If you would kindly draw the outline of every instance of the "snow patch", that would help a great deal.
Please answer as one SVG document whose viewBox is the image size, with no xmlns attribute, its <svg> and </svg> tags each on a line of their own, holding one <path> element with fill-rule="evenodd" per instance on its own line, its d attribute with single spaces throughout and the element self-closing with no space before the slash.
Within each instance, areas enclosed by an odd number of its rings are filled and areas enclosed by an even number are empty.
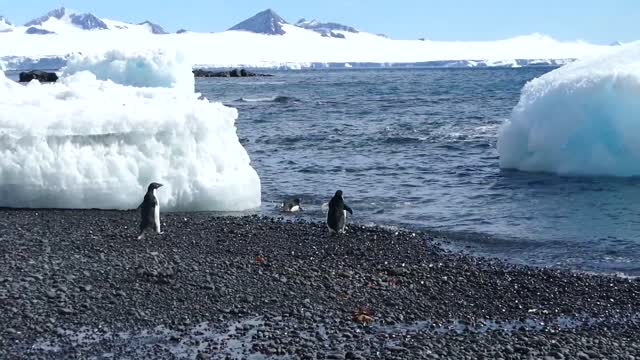
<svg viewBox="0 0 640 360">
<path fill-rule="evenodd" d="M 63 74 L 70 75 L 87 70 L 94 74 L 98 80 L 110 80 L 118 84 L 140 87 L 163 87 L 176 88 L 185 93 L 193 93 L 195 84 L 191 63 L 186 60 L 182 53 L 168 50 L 156 51 L 129 52 L 118 50 L 112 50 L 105 54 L 90 56 L 75 54 L 69 59 Z"/>
</svg>

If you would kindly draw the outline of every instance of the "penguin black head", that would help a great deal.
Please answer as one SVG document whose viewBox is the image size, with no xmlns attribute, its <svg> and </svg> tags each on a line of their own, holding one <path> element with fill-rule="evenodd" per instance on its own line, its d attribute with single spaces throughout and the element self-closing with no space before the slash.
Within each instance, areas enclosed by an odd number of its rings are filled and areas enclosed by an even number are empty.
<svg viewBox="0 0 640 360">
<path fill-rule="evenodd" d="M 294 205 L 300 205 L 300 201 L 301 202 L 299 198 L 294 198 L 292 201 Z"/>
<path fill-rule="evenodd" d="M 148 186 L 148 191 L 151 191 L 159 188 L 163 186 L 164 185 L 159 183 L 153 182 Z"/>
<path fill-rule="evenodd" d="M 341 198 L 342 198 L 343 194 L 342 190 L 337 190 L 334 197 Z"/>
</svg>

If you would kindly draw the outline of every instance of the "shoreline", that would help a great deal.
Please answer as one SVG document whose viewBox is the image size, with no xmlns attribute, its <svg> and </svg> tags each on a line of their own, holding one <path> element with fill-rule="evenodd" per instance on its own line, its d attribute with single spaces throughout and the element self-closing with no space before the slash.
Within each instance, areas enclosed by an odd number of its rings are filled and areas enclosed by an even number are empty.
<svg viewBox="0 0 640 360">
<path fill-rule="evenodd" d="M 139 215 L 136 211 L 24 209 L 0 209 L 0 306 L 7 310 L 0 313 L 0 357 L 23 358 L 53 358 L 102 356 L 207 358 L 280 356 L 286 358 L 477 358 L 479 354 L 491 358 L 586 358 L 640 355 L 640 280 L 521 265 L 447 251 L 437 244 L 432 234 L 352 224 L 344 236 L 329 236 L 323 224 L 257 216 L 215 217 L 205 213 L 165 213 L 161 217 L 165 234 L 136 241 Z"/>
</svg>

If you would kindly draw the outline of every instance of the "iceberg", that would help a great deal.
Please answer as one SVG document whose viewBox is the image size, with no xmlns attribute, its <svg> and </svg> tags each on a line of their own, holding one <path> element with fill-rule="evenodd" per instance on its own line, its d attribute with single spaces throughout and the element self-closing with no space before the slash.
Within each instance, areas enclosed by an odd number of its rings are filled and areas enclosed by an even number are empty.
<svg viewBox="0 0 640 360">
<path fill-rule="evenodd" d="M 156 181 L 165 185 L 158 194 L 163 209 L 178 211 L 241 211 L 259 207 L 261 200 L 260 180 L 237 136 L 235 125 L 237 111 L 220 103 L 210 102 L 194 92 L 191 65 L 177 52 L 152 51 L 140 53 L 125 53 L 113 51 L 101 56 L 88 57 L 74 56 L 56 84 L 44 84 L 34 81 L 24 86 L 10 80 L 0 71 L 0 206 L 17 207 L 130 209 L 139 206 L 149 182 Z"/>
<path fill-rule="evenodd" d="M 531 81 L 524 86 L 519 102 L 514 109 L 510 120 L 501 127 L 497 144 L 501 167 L 526 171 L 549 172 L 564 175 L 582 175 L 627 176 L 640 175 L 640 92 L 640 42 L 613 48 L 604 55 L 586 58 L 557 69 Z"/>
</svg>

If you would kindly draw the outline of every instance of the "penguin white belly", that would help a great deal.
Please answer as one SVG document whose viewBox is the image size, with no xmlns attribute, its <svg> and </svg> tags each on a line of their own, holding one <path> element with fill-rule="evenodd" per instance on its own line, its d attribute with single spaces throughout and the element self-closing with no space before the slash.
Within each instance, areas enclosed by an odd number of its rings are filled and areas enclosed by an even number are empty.
<svg viewBox="0 0 640 360">
<path fill-rule="evenodd" d="M 159 205 L 157 205 L 154 210 L 154 218 L 156 229 L 156 230 L 159 234 L 161 232 L 160 227 L 160 209 Z"/>
<path fill-rule="evenodd" d="M 300 209 L 299 205 L 295 205 L 291 207 L 290 212 L 296 212 L 300 210 Z"/>
<path fill-rule="evenodd" d="M 347 212 L 346 210 L 343 210 L 343 216 L 344 216 L 341 228 L 340 227 L 340 232 L 344 232 L 345 228 L 346 228 Z"/>
<path fill-rule="evenodd" d="M 155 189 L 154 191 L 154 196 L 156 201 L 156 205 L 154 208 L 154 216 L 155 228 L 157 233 L 161 233 L 160 224 L 160 207 L 159 202 L 157 198 L 157 196 L 155 196 Z"/>
</svg>

